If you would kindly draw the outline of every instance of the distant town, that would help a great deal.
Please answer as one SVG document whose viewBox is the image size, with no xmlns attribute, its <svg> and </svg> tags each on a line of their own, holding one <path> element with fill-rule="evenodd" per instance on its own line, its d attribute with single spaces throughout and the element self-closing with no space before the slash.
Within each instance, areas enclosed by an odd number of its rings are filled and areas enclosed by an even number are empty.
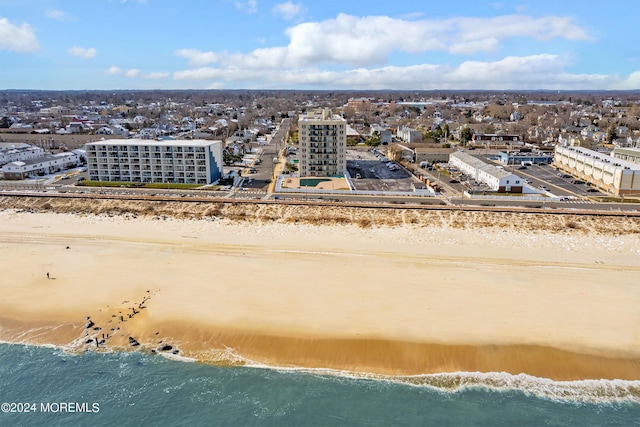
<svg viewBox="0 0 640 427">
<path fill-rule="evenodd" d="M 153 197 L 201 197 L 266 200 L 315 200 L 435 204 L 470 204 L 492 206 L 615 208 L 640 200 L 640 96 L 635 92 L 441 92 L 261 91 L 238 90 L 234 91 L 0 91 L 0 190 L 6 192 L 33 192 L 111 194 L 143 194 Z"/>
</svg>

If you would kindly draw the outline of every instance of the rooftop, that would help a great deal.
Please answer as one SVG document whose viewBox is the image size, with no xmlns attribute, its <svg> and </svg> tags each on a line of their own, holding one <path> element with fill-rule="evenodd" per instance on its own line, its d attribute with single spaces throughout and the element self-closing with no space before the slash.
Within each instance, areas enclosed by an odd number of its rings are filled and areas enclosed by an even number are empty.
<svg viewBox="0 0 640 427">
<path fill-rule="evenodd" d="M 326 109 L 311 110 L 306 113 L 299 116 L 299 122 L 312 121 L 324 121 L 347 122 L 341 116 L 336 114 L 332 114 L 330 109 L 324 108 Z"/>
<path fill-rule="evenodd" d="M 609 165 L 630 170 L 640 170 L 640 164 L 635 163 L 616 158 L 606 153 L 603 153 L 581 147 L 574 146 L 570 147 L 565 147 L 557 146 L 555 150 L 567 151 L 574 152 L 583 156 L 593 158 L 594 160 L 609 164 Z"/>
<path fill-rule="evenodd" d="M 501 169 L 493 165 L 489 164 L 478 158 L 461 151 L 456 151 L 450 155 L 458 158 L 475 168 L 481 170 L 490 175 L 496 178 L 501 179 L 510 176 L 515 175 L 503 169 Z"/>
<path fill-rule="evenodd" d="M 98 141 L 85 144 L 88 146 L 168 146 L 175 147 L 173 146 L 190 147 L 204 147 L 216 144 L 222 142 L 218 140 L 165 140 L 167 139 L 159 140 L 151 139 L 147 140 L 141 139 L 130 140 L 116 139 L 110 139 L 108 140 Z"/>
<path fill-rule="evenodd" d="M 615 147 L 613 151 L 614 153 L 618 153 L 627 154 L 635 156 L 640 156 L 640 148 L 626 147 L 627 148 Z"/>
<path fill-rule="evenodd" d="M 11 162 L 10 164 L 13 165 L 18 166 L 22 166 L 35 164 L 57 160 L 57 157 L 54 156 L 49 154 L 46 154 L 43 156 L 31 159 L 27 159 L 20 161 Z"/>
</svg>

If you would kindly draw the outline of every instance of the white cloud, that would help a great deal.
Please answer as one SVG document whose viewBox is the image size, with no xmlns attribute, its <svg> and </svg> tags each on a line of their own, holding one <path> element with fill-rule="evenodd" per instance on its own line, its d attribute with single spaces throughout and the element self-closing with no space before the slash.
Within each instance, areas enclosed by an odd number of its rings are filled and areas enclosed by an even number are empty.
<svg viewBox="0 0 640 427">
<path fill-rule="evenodd" d="M 611 88 L 625 84 L 625 88 L 632 88 L 631 83 L 640 83 L 640 71 L 626 80 L 600 74 L 571 74 L 564 71 L 569 62 L 563 57 L 547 54 L 521 57 L 507 57 L 501 60 L 489 62 L 467 61 L 455 66 L 447 65 L 421 64 L 403 67 L 392 66 L 370 69 L 360 68 L 343 71 L 330 71 L 313 68 L 267 69 L 263 70 L 228 66 L 223 68 L 205 67 L 177 72 L 172 77 L 177 80 L 205 81 L 208 86 L 225 87 L 236 87 L 240 84 L 253 84 L 260 87 L 281 89 L 306 87 L 315 88 L 430 90 L 435 89 L 574 89 Z"/>
<path fill-rule="evenodd" d="M 63 20 L 67 18 L 68 16 L 66 12 L 58 10 L 52 9 L 48 9 L 45 13 L 48 18 L 56 20 Z"/>
<path fill-rule="evenodd" d="M 636 90 L 640 89 L 640 71 L 636 71 L 631 73 L 628 77 L 618 80 L 611 89 L 620 90 Z"/>
<path fill-rule="evenodd" d="M 417 19 L 423 16 L 424 16 L 424 12 L 412 12 L 406 14 L 400 15 L 400 18 L 404 20 L 410 20 Z"/>
<path fill-rule="evenodd" d="M 358 17 L 340 13 L 334 18 L 319 22 L 310 22 L 292 26 L 285 31 L 289 39 L 288 45 L 256 49 L 248 53 L 206 52 L 194 49 L 182 49 L 174 53 L 186 59 L 191 68 L 172 73 L 174 80 L 204 82 L 203 87 L 319 88 L 370 89 L 573 89 L 608 88 L 617 85 L 628 87 L 640 81 L 640 72 L 625 79 L 597 74 L 573 74 L 565 72 L 570 60 L 563 56 L 548 54 L 524 56 L 507 56 L 495 61 L 456 61 L 452 64 L 434 64 L 420 63 L 408 66 L 386 66 L 390 55 L 396 52 L 416 55 L 431 51 L 440 51 L 455 55 L 474 55 L 480 52 L 491 52 L 494 58 L 504 41 L 516 37 L 525 37 L 543 42 L 553 38 L 562 38 L 568 40 L 590 40 L 586 32 L 569 18 L 552 16 L 539 18 L 522 15 L 508 15 L 486 18 L 419 19 L 415 16 L 400 19 L 383 16 Z M 293 9 L 284 7 L 273 11 L 281 14 L 288 10 L 293 14 Z M 322 69 L 326 64 L 333 66 L 332 70 Z M 341 70 L 346 65 L 352 69 Z"/>
<path fill-rule="evenodd" d="M 96 53 L 96 49 L 94 48 L 85 48 L 77 46 L 72 46 L 74 47 L 69 48 L 68 53 L 74 56 L 83 57 L 81 58 L 89 59 L 95 57 Z"/>
<path fill-rule="evenodd" d="M 484 51 L 494 51 L 498 49 L 501 41 L 514 37 L 530 37 L 541 40 L 546 40 L 557 37 L 573 40 L 588 40 L 586 32 L 572 23 L 569 18 L 555 17 L 536 18 L 520 15 L 508 15 L 489 18 L 470 18 L 462 17 L 443 20 L 406 20 L 380 16 L 358 17 L 340 13 L 336 18 L 314 23 L 304 23 L 287 29 L 286 33 L 290 38 L 288 57 L 295 64 L 306 65 L 327 62 L 359 66 L 366 66 L 385 63 L 390 53 L 394 51 L 417 53 L 437 50 L 457 54 L 472 54 Z"/>
<path fill-rule="evenodd" d="M 257 0 L 248 0 L 244 1 L 236 1 L 235 4 L 236 8 L 248 14 L 253 14 L 257 12 Z"/>
<path fill-rule="evenodd" d="M 132 78 L 137 76 L 139 74 L 139 70 L 137 69 L 130 69 L 125 72 L 124 73 L 125 76 L 130 77 Z"/>
<path fill-rule="evenodd" d="M 279 16 L 285 20 L 292 20 L 299 16 L 304 12 L 304 8 L 302 3 L 294 3 L 289 1 L 282 3 L 278 4 L 272 9 L 273 13 Z"/>
<path fill-rule="evenodd" d="M 170 76 L 170 73 L 166 72 L 152 72 L 154 73 L 150 73 L 143 76 L 144 79 L 159 79 L 166 78 Z"/>
<path fill-rule="evenodd" d="M 114 75 L 122 73 L 120 68 L 115 66 L 111 66 L 110 68 L 105 71 L 105 74 Z"/>
<path fill-rule="evenodd" d="M 573 40 L 588 40 L 586 32 L 572 23 L 569 18 L 555 17 L 534 18 L 520 15 L 509 15 L 490 18 L 460 18 L 441 20 L 406 20 L 380 16 L 358 17 L 340 13 L 336 18 L 318 22 L 304 23 L 287 28 L 286 33 L 290 40 L 287 46 L 256 49 L 249 53 L 205 52 L 194 49 L 184 49 L 176 51 L 176 55 L 187 58 L 191 66 L 198 67 L 217 62 L 222 68 L 233 63 L 240 68 L 245 67 L 256 68 L 307 67 L 331 64 L 361 67 L 380 66 L 386 64 L 392 52 L 419 54 L 430 51 L 440 51 L 461 55 L 469 55 L 481 52 L 497 52 L 504 40 L 515 37 L 529 37 L 542 40 L 558 37 Z"/>
<path fill-rule="evenodd" d="M 7 18 L 0 18 L 0 50 L 6 50 L 23 53 L 31 53 L 36 51 L 40 48 L 35 34 L 29 25 L 25 23 L 19 26 L 12 24 Z"/>
<path fill-rule="evenodd" d="M 218 61 L 219 55 L 212 52 L 203 52 L 196 49 L 182 49 L 175 52 L 176 55 L 183 57 L 188 59 L 188 64 L 194 66 L 200 66 L 209 64 Z"/>
</svg>

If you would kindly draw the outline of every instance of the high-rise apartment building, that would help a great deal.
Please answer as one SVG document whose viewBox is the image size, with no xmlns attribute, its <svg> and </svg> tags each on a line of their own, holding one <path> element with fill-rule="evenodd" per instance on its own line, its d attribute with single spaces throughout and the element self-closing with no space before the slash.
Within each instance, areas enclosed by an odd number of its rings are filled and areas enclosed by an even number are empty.
<svg viewBox="0 0 640 427">
<path fill-rule="evenodd" d="M 222 174 L 222 141 L 194 140 L 130 140 L 114 139 L 85 144 L 89 180 L 97 181 L 148 182 L 202 184 L 209 184 L 219 179 Z"/>
<path fill-rule="evenodd" d="M 299 173 L 301 177 L 310 176 L 344 176 L 346 169 L 346 121 L 338 115 L 333 115 L 329 109 L 324 109 L 309 112 L 300 116 L 298 123 L 300 148 L 299 157 Z"/>
</svg>

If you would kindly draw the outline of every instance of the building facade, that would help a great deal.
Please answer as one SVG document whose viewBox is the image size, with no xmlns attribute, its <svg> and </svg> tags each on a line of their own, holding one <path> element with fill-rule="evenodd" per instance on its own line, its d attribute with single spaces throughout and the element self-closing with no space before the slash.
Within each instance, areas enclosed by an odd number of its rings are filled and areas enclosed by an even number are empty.
<svg viewBox="0 0 640 427">
<path fill-rule="evenodd" d="M 86 144 L 87 166 L 89 173 L 89 179 L 93 181 L 136 182 L 146 183 L 157 182 L 163 183 L 210 184 L 222 177 L 222 141 L 194 140 L 107 140 Z"/>
<path fill-rule="evenodd" d="M 450 154 L 456 151 L 452 148 L 446 148 L 436 147 L 432 148 L 424 147 L 416 147 L 415 150 L 415 162 L 419 164 L 423 162 L 432 163 L 448 163 Z"/>
<path fill-rule="evenodd" d="M 640 164 L 640 148 L 614 148 L 614 149 L 611 155 L 616 158 L 622 160 L 638 164 Z"/>
<path fill-rule="evenodd" d="M 410 143 L 420 143 L 423 141 L 422 136 L 422 132 L 405 126 L 400 126 L 397 130 L 396 134 L 397 138 L 398 138 L 405 142 Z"/>
<path fill-rule="evenodd" d="M 491 191 L 500 192 L 522 193 L 523 190 L 524 180 L 518 176 L 483 161 L 466 153 L 459 151 L 451 153 L 449 160 L 449 164 L 457 168 L 463 173 L 470 176 L 479 182 L 486 184 Z"/>
<path fill-rule="evenodd" d="M 0 143 L 0 166 L 11 162 L 28 160 L 41 157 L 45 155 L 43 148 L 20 143 Z"/>
<path fill-rule="evenodd" d="M 37 158 L 26 159 L 21 161 L 16 161 L 5 164 L 2 168 L 4 179 L 11 180 L 22 180 L 30 177 L 41 176 L 54 173 L 80 165 L 80 157 L 74 153 L 66 152 L 53 155 L 47 154 Z"/>
<path fill-rule="evenodd" d="M 473 143 L 480 144 L 517 144 L 521 141 L 519 135 L 495 134 L 476 134 L 474 133 L 472 137 Z"/>
<path fill-rule="evenodd" d="M 553 162 L 553 154 L 544 152 L 522 151 L 499 151 L 500 162 L 507 165 L 518 165 L 526 163 L 535 164 L 549 164 Z"/>
<path fill-rule="evenodd" d="M 640 164 L 627 161 L 606 154 L 580 147 L 567 147 L 555 146 L 554 164 L 561 170 L 615 195 L 623 195 L 640 194 Z"/>
<path fill-rule="evenodd" d="M 346 120 L 337 115 L 332 115 L 330 109 L 316 110 L 300 116 L 298 121 L 300 149 L 299 158 L 299 173 L 300 177 L 313 176 L 325 177 L 332 176 L 344 176 L 346 169 Z"/>
</svg>

